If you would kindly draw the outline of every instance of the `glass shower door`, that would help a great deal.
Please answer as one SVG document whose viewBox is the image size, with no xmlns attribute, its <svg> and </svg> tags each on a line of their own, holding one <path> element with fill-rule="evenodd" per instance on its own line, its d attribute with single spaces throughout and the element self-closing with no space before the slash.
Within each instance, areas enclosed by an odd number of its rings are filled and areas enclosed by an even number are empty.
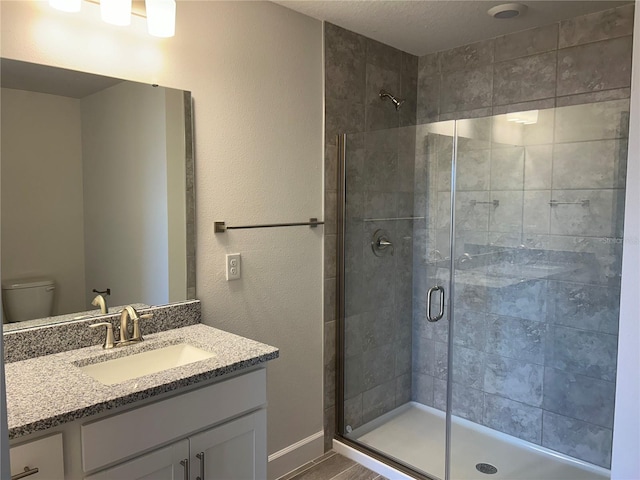
<svg viewBox="0 0 640 480">
<path fill-rule="evenodd" d="M 446 403 L 446 372 L 435 365 L 435 346 L 446 348 L 446 325 L 445 298 L 448 281 L 448 235 L 439 239 L 436 210 L 438 195 L 437 163 L 451 165 L 454 121 L 439 124 L 390 129 L 343 136 L 343 200 L 341 242 L 340 289 L 342 293 L 339 332 L 339 357 L 338 430 L 345 440 L 412 472 L 418 471 L 430 478 L 443 478 L 445 462 L 445 416 L 443 410 L 434 409 L 435 402 Z M 427 305 L 427 293 L 431 288 L 431 303 Z M 431 415 L 423 416 L 423 409 L 431 409 Z"/>
<path fill-rule="evenodd" d="M 450 479 L 484 478 L 486 473 L 497 479 L 609 479 L 615 384 L 622 230 L 627 149 L 628 100 L 513 113 L 457 122 L 457 154 L 455 172 L 454 260 L 451 394 Z"/>
</svg>

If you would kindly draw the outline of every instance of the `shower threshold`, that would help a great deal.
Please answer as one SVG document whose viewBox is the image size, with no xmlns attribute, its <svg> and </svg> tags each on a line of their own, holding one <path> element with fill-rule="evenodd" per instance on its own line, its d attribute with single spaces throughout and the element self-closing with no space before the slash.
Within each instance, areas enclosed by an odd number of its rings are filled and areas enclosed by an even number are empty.
<svg viewBox="0 0 640 480">
<path fill-rule="evenodd" d="M 452 453 L 451 480 L 610 480 L 610 471 L 531 443 L 454 416 L 452 427 Z M 413 467 L 433 477 L 444 478 L 445 436 L 445 415 L 442 411 L 413 402 L 409 402 L 355 430 L 346 437 Z M 479 470 L 493 472 L 495 467 L 496 473 L 483 473 Z"/>
</svg>

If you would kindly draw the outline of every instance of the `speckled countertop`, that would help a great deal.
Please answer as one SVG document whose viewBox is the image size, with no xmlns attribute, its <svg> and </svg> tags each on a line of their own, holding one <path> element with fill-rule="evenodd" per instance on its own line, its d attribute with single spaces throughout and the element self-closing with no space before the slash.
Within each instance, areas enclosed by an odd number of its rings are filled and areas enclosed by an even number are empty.
<svg viewBox="0 0 640 480">
<path fill-rule="evenodd" d="M 200 324 L 146 335 L 143 342 L 107 350 L 98 345 L 6 364 L 5 368 L 9 435 L 10 439 L 16 438 L 125 405 L 154 396 L 208 380 L 277 358 L 280 352 L 276 348 L 204 325 Z M 108 386 L 104 385 L 81 371 L 78 367 L 119 357 L 126 356 L 179 343 L 186 343 L 214 353 L 212 358 L 193 363 Z"/>
</svg>

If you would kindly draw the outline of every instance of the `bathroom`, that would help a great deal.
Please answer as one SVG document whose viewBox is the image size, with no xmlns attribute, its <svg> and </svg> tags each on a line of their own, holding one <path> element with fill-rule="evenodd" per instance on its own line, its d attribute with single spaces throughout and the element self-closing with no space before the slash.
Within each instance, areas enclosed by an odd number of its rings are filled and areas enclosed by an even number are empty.
<svg viewBox="0 0 640 480">
<path fill-rule="evenodd" d="M 335 151 L 323 147 L 331 144 L 329 128 L 324 127 L 323 25 L 320 21 L 273 3 L 215 2 L 178 2 L 176 36 L 163 41 L 147 36 L 137 18 L 130 29 L 105 26 L 90 16 L 66 16 L 47 9 L 46 3 L 2 2 L 2 57 L 94 73 L 190 91 L 193 96 L 196 175 L 196 287 L 206 324 L 276 346 L 281 350 L 281 358 L 269 365 L 268 452 L 273 462 L 280 461 L 293 469 L 324 453 L 324 431 L 331 433 L 333 422 L 332 327 L 336 271 L 334 249 L 336 189 L 326 187 L 337 169 Z M 615 425 L 634 425 L 634 359 L 636 342 L 633 291 L 625 295 L 623 282 Z M 306 221 L 310 216 L 326 220 L 323 228 L 261 229 L 215 234 L 213 222 L 224 221 L 229 225 Z M 614 436 L 613 461 L 614 469 L 638 468 L 624 463 L 632 461 L 633 433 L 620 427 Z M 244 278 L 241 282 L 226 282 L 224 254 L 241 252 Z M 638 275 L 631 255 L 623 275 Z M 628 217 L 625 234 L 634 239 L 636 225 Z M 639 152 L 629 147 L 629 166 Z M 626 212 L 632 211 L 635 199 L 627 199 Z M 376 107 L 394 108 L 391 104 L 378 103 Z M 629 167 L 628 179 L 638 172 Z M 632 240 L 629 255 L 638 247 Z M 622 472 L 616 478 L 631 478 Z"/>
</svg>

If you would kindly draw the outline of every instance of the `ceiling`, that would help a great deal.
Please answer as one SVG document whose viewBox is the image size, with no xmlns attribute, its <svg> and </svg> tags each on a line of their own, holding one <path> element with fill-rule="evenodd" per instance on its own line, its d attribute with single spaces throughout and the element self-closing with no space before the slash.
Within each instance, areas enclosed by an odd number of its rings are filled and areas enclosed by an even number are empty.
<svg viewBox="0 0 640 480">
<path fill-rule="evenodd" d="M 123 81 L 119 79 L 69 70 L 2 58 L 0 62 L 0 84 L 3 88 L 7 88 L 31 91 L 74 98 L 82 98 L 112 86 Z"/>
<path fill-rule="evenodd" d="M 524 16 L 508 20 L 494 19 L 486 13 L 489 8 L 504 3 L 492 0 L 438 0 L 434 1 L 412 0 L 273 0 L 278 4 L 315 18 L 325 20 L 415 55 L 422 55 L 537 26 L 548 24 L 556 21 L 629 3 L 629 1 L 525 1 L 528 9 Z M 7 59 L 0 59 L 0 85 L 5 88 L 12 88 L 77 98 L 82 98 L 119 83 L 118 79 Z"/>
<path fill-rule="evenodd" d="M 481 0 L 470 1 L 450 0 L 428 1 L 412 0 L 273 0 L 278 4 L 320 20 L 324 20 L 418 56 L 459 46 L 521 30 L 552 23 L 557 21 L 630 3 L 629 1 L 522 1 L 528 8 L 527 12 L 518 18 L 501 20 L 490 17 L 487 13 L 488 8 L 508 2 Z"/>
</svg>

